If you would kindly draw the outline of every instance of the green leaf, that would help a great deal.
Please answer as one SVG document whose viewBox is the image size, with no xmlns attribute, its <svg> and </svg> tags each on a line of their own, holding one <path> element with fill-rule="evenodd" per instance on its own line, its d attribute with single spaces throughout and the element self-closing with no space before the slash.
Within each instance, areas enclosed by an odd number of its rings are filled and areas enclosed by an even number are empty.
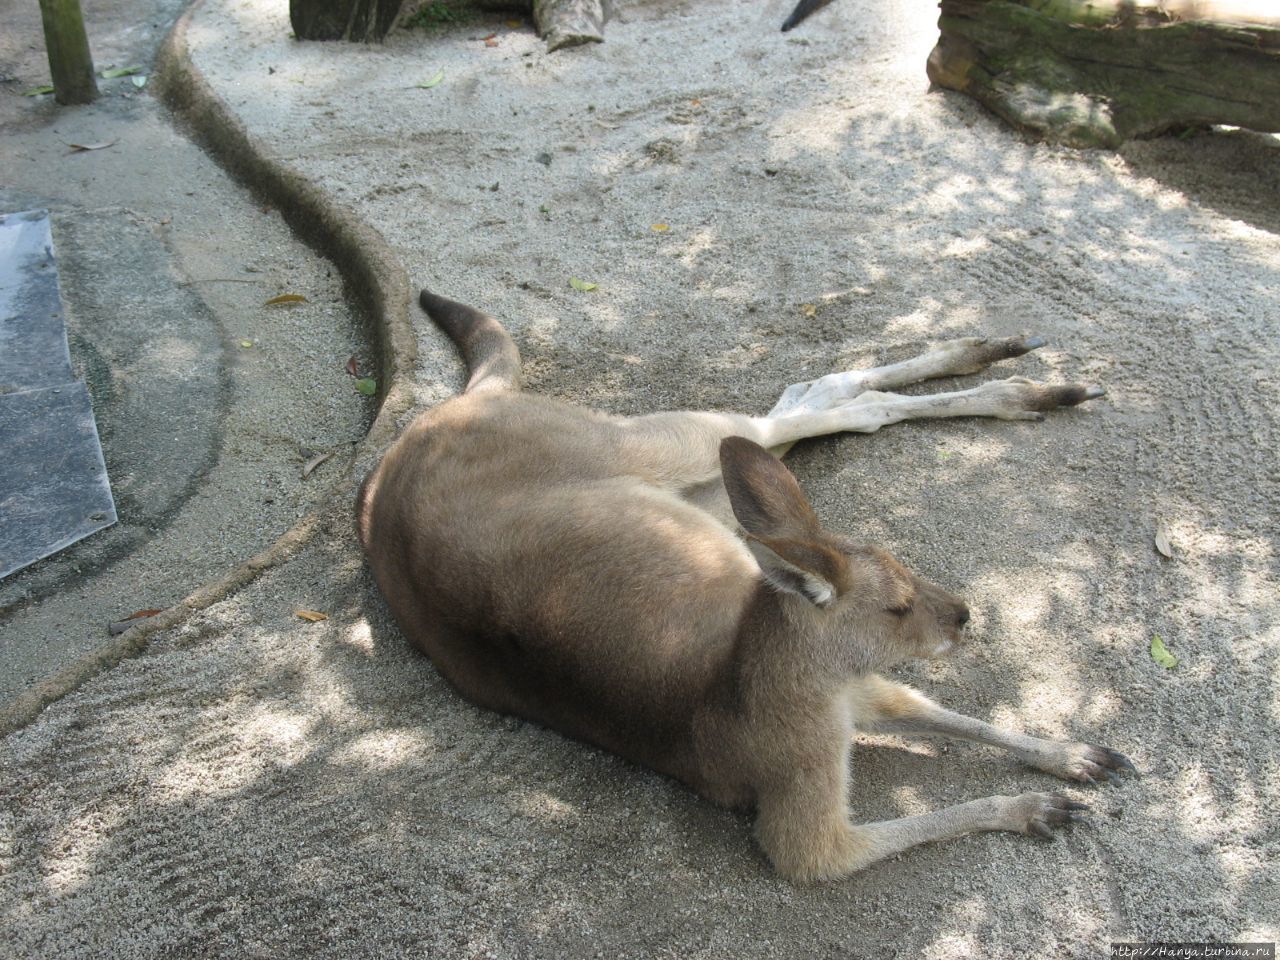
<svg viewBox="0 0 1280 960">
<path fill-rule="evenodd" d="M 436 86 L 443 81 L 445 75 L 443 70 L 441 69 L 433 76 L 427 80 L 416 85 L 419 88 L 428 89 Z"/>
<path fill-rule="evenodd" d="M 1169 651 L 1160 635 L 1153 635 L 1150 646 L 1150 654 L 1155 663 L 1165 669 L 1173 669 L 1179 662 L 1178 658 Z"/>
<path fill-rule="evenodd" d="M 103 70 L 100 75 L 103 79 L 111 79 L 139 74 L 143 71 L 143 66 L 132 66 L 130 67 L 120 67 Z"/>
<path fill-rule="evenodd" d="M 582 280 L 572 276 L 569 280 L 570 286 L 574 289 L 581 292 L 588 292 L 596 290 L 598 287 L 597 283 Z"/>
<path fill-rule="evenodd" d="M 24 96 L 32 97 L 50 94 L 55 92 L 55 88 L 51 85 L 41 85 L 24 92 Z"/>
<path fill-rule="evenodd" d="M 377 380 L 371 377 L 367 377 L 356 380 L 355 388 L 358 392 L 366 396 L 373 396 L 377 390 Z"/>
<path fill-rule="evenodd" d="M 239 343 L 240 347 L 246 349 L 251 349 L 253 346 L 253 341 L 246 339 L 242 339 Z"/>
<path fill-rule="evenodd" d="M 131 77 L 131 81 L 134 87 L 139 89 L 145 86 L 148 80 L 148 77 L 144 75 L 140 75 Z"/>
</svg>

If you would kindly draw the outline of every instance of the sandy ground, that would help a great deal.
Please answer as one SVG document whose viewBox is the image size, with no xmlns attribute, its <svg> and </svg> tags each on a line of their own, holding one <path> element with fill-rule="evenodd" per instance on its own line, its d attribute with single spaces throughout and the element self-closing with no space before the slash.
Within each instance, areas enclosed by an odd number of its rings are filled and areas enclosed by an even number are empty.
<svg viewBox="0 0 1280 960">
<path fill-rule="evenodd" d="M 502 316 L 521 343 L 532 388 L 620 412 L 709 406 L 763 412 L 791 381 L 911 354 L 931 338 L 1039 332 L 1051 344 L 1002 372 L 1105 384 L 1109 397 L 1037 424 L 936 421 L 802 444 L 790 461 L 826 522 L 889 547 L 921 573 L 963 594 L 975 609 L 974 641 L 950 662 L 899 671 L 949 706 L 1028 732 L 1100 741 L 1129 753 L 1145 774 L 1118 787 L 1066 790 L 1094 804 L 1092 821 L 1048 845 L 1013 835 L 972 836 L 911 851 L 844 882 L 800 889 L 775 878 L 750 838 L 749 820 L 705 804 L 680 786 L 546 731 L 469 707 L 403 642 L 372 587 L 338 503 L 330 533 L 285 565 L 58 703 L 4 743 L 0 921 L 17 956 L 908 957 L 1102 956 L 1109 940 L 1277 940 L 1276 877 L 1280 628 L 1276 547 L 1280 258 L 1280 142 L 1244 132 L 1135 145 L 1119 156 L 1027 145 L 971 103 L 928 91 L 922 67 L 935 33 L 928 4 L 839 0 L 789 38 L 776 33 L 786 1 L 623 4 L 603 46 L 546 56 L 528 29 L 488 23 L 447 33 L 398 35 L 382 49 L 291 43 L 284 4 L 210 0 L 191 28 L 196 64 L 269 149 L 358 211 L 396 247 L 415 280 Z M 855 817 L 885 819 L 987 794 L 1056 787 L 1053 779 L 977 747 L 878 740 L 855 753 Z M 456 355 L 424 318 L 420 325 L 420 403 L 446 397 L 462 380 Z M 1181 661 L 1161 670 L 1146 652 L 1158 634 Z M 1158 524 L 1170 531 L 1172 560 L 1153 549 Z M 328 612 L 324 623 L 298 621 L 296 606 Z M 570 276 L 599 284 L 590 294 L 569 287 Z"/>
</svg>

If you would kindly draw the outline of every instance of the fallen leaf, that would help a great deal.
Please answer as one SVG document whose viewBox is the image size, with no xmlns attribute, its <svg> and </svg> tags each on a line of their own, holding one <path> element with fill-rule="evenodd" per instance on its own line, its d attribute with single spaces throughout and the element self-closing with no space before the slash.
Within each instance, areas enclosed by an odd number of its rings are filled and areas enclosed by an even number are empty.
<svg viewBox="0 0 1280 960">
<path fill-rule="evenodd" d="M 242 339 L 239 345 L 245 349 L 249 349 L 253 347 L 253 341 L 246 339 Z"/>
<path fill-rule="evenodd" d="M 515 19 L 509 19 L 503 22 L 505 26 L 511 29 L 518 29 L 523 26 L 523 22 Z"/>
<path fill-rule="evenodd" d="M 116 144 L 117 140 L 89 144 L 67 143 L 67 146 L 76 152 L 83 152 L 94 151 L 108 148 Z"/>
<path fill-rule="evenodd" d="M 113 79 L 142 73 L 143 67 L 139 66 L 112 68 L 101 71 L 100 76 L 105 79 Z"/>
<path fill-rule="evenodd" d="M 596 290 L 599 285 L 593 282 L 585 281 L 575 277 L 571 277 L 568 282 L 572 288 L 581 292 L 588 292 Z"/>
<path fill-rule="evenodd" d="M 356 381 L 355 388 L 358 392 L 366 396 L 373 396 L 377 390 L 377 382 L 375 378 L 369 377 L 365 377 Z"/>
<path fill-rule="evenodd" d="M 1153 635 L 1150 645 L 1150 655 L 1155 663 L 1165 669 L 1172 669 L 1179 663 L 1178 658 L 1169 651 L 1160 635 Z"/>
<path fill-rule="evenodd" d="M 483 38 L 485 46 L 490 47 L 498 47 L 498 41 L 495 34 L 491 34 Z"/>
<path fill-rule="evenodd" d="M 51 85 L 41 85 L 24 92 L 24 96 L 32 97 L 50 94 L 55 92 L 55 88 Z"/>
<path fill-rule="evenodd" d="M 298 609 L 293 612 L 300 618 L 309 622 L 320 622 L 328 619 L 328 615 L 317 611 L 302 609 Z"/>
<path fill-rule="evenodd" d="M 656 232 L 666 232 L 670 230 L 670 226 L 665 223 L 655 223 L 651 225 L 651 229 Z"/>
<path fill-rule="evenodd" d="M 272 305 L 293 304 L 309 302 L 305 296 L 298 294 L 289 293 L 276 296 L 266 301 L 264 305 Z"/>
<path fill-rule="evenodd" d="M 815 304 L 811 303 L 805 303 L 801 305 L 801 310 L 804 316 L 809 317 L 815 317 L 817 308 Z"/>
<path fill-rule="evenodd" d="M 352 354 L 349 358 L 346 364 L 345 369 L 348 375 L 356 378 L 360 378 L 360 373 L 358 360 L 356 355 Z"/>
<path fill-rule="evenodd" d="M 437 73 L 427 80 L 416 85 L 418 88 L 429 89 L 441 83 L 445 75 L 443 70 L 439 70 Z"/>
<path fill-rule="evenodd" d="M 313 457 L 304 464 L 302 471 L 302 475 L 304 479 L 306 478 L 318 467 L 333 456 L 332 451 L 319 454 Z"/>
<path fill-rule="evenodd" d="M 132 84 L 136 88 L 142 88 L 147 84 L 148 77 L 144 75 L 140 75 L 131 77 Z"/>
<path fill-rule="evenodd" d="M 1167 528 L 1162 524 L 1158 524 L 1154 536 L 1154 544 L 1157 551 L 1163 556 L 1167 558 L 1172 558 L 1173 554 L 1172 547 Z"/>
</svg>

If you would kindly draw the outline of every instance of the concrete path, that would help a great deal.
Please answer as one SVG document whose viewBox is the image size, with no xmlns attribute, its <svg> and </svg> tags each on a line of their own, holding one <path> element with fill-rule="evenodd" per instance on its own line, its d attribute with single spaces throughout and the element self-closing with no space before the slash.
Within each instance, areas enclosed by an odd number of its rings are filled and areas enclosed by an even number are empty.
<svg viewBox="0 0 1280 960">
<path fill-rule="evenodd" d="M 370 350 L 343 292 L 341 273 L 296 239 L 270 204 L 247 193 L 177 129 L 153 96 L 155 51 L 178 11 L 178 4 L 126 3 L 126 9 L 88 9 L 98 67 L 140 66 L 148 84 L 138 89 L 129 77 L 99 81 L 103 97 L 90 107 L 60 108 L 51 99 L 23 96 L 47 77 L 38 8 L 7 3 L 0 61 L 9 79 L 0 87 L 3 163 L 0 208 L 50 208 L 74 365 L 89 387 L 121 522 L 0 584 L 0 716 L 22 715 L 135 646 L 138 636 L 110 637 L 108 625 L 142 609 L 170 608 L 269 546 L 329 497 L 375 413 L 374 402 L 356 393 L 344 367 L 350 355 Z M 306 294 L 308 303 L 268 308 L 264 301 L 287 291 Z M 319 452 L 332 452 L 332 459 L 304 478 L 303 465 Z M 84 153 L 69 148 L 72 143 L 113 145 Z"/>
<path fill-rule="evenodd" d="M 974 642 L 947 663 L 900 671 L 948 705 L 1021 730 L 1100 741 L 1129 753 L 1145 775 L 1116 787 L 1064 789 L 1095 806 L 1091 821 L 1048 845 L 1020 836 L 975 836 L 912 851 L 845 882 L 798 889 L 775 878 L 750 838 L 750 824 L 639 768 L 459 700 L 389 622 L 349 533 L 349 495 L 384 434 L 361 448 L 341 490 L 323 503 L 310 536 L 153 633 L 145 651 L 84 683 L 3 741 L 0 923 L 17 956 L 955 957 L 1100 956 L 1116 940 L 1276 941 L 1280 620 L 1276 548 L 1280 259 L 1280 143 L 1240 131 L 1135 145 L 1117 157 L 1026 145 L 969 102 L 928 92 L 923 69 L 934 11 L 895 0 L 834 4 L 783 38 L 784 0 L 624 3 L 604 45 L 548 56 L 526 27 L 497 19 L 366 48 L 290 42 L 284 5 L 207 0 L 170 46 L 164 91 L 258 188 L 290 197 L 275 206 L 366 274 L 359 296 L 380 335 L 389 407 L 378 430 L 457 389 L 462 373 L 452 349 L 422 317 L 405 343 L 394 320 L 404 301 L 382 243 L 415 281 L 499 314 L 520 340 L 532 388 L 623 413 L 686 406 L 765 410 L 793 380 L 908 355 L 931 338 L 1035 331 L 1050 344 L 1000 373 L 1103 383 L 1108 398 L 1037 424 L 937 421 L 803 444 L 790 461 L 827 523 L 884 545 L 972 603 Z M 855 754 L 855 818 L 888 818 L 983 795 L 1059 785 L 978 747 L 876 739 Z M 274 333 L 256 292 L 232 337 Z M 206 243 L 234 247 L 243 234 L 208 217 Z M 1147 652 L 1157 634 L 1181 660 L 1166 671 Z M 89 630 L 89 611 L 68 605 L 57 629 Z M 294 401 L 304 375 L 252 410 Z M 269 354 L 282 367 L 291 328 Z M 1166 531 L 1173 557 L 1156 552 L 1156 531 Z M 329 614 L 317 624 L 297 618 L 300 607 Z"/>
</svg>

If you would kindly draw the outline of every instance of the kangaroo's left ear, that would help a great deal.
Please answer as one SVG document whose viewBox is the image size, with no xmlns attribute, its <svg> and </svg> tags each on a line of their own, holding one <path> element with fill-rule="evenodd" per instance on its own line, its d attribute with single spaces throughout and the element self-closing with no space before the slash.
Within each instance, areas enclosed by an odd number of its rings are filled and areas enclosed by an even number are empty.
<svg viewBox="0 0 1280 960">
<path fill-rule="evenodd" d="M 748 536 L 748 543 L 768 580 L 779 589 L 798 594 L 821 606 L 828 604 L 842 591 L 848 580 L 848 558 L 833 546 L 794 477 L 780 461 L 761 446 L 745 438 L 729 437 L 721 441 L 720 455 L 723 478 L 734 514 Z"/>
</svg>

